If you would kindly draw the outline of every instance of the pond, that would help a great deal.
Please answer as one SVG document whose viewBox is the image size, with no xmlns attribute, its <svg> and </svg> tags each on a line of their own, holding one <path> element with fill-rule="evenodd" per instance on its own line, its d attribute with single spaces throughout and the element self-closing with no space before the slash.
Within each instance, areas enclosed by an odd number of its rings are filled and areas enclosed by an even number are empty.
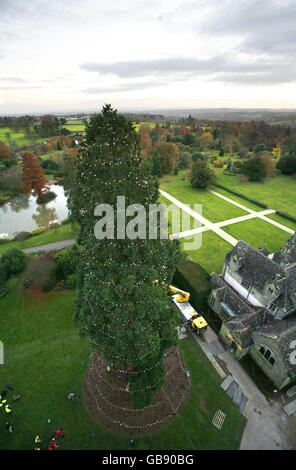
<svg viewBox="0 0 296 470">
<path fill-rule="evenodd" d="M 54 192 L 57 196 L 55 199 L 45 204 L 37 204 L 36 197 L 29 194 L 21 194 L 10 199 L 4 206 L 0 206 L 0 233 L 7 233 L 9 238 L 13 238 L 19 231 L 26 231 L 30 232 L 36 228 L 41 226 L 48 227 L 50 221 L 57 219 L 59 223 L 68 217 L 67 199 L 64 193 L 64 188 L 59 185 L 51 185 L 50 190 Z"/>
</svg>

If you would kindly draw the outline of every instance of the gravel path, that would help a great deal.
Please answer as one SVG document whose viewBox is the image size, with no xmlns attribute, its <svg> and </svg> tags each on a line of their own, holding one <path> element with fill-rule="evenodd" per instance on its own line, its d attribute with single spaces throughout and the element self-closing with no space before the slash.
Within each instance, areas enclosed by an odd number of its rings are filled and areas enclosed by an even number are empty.
<svg viewBox="0 0 296 470">
<path fill-rule="evenodd" d="M 25 254 L 26 253 L 47 252 L 60 250 L 68 246 L 75 244 L 76 240 L 74 239 L 67 239 L 69 240 L 65 240 L 46 244 L 39 246 L 27 248 L 22 250 Z"/>
</svg>

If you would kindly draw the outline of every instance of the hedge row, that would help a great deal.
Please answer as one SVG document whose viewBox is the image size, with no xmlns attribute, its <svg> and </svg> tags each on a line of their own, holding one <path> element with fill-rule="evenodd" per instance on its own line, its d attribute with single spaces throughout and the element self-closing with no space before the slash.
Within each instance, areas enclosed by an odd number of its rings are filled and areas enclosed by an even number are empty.
<svg viewBox="0 0 296 470">
<path fill-rule="evenodd" d="M 276 211 L 276 214 L 286 219 L 295 223 L 296 223 L 296 218 L 286 213 L 280 211 Z"/>
</svg>

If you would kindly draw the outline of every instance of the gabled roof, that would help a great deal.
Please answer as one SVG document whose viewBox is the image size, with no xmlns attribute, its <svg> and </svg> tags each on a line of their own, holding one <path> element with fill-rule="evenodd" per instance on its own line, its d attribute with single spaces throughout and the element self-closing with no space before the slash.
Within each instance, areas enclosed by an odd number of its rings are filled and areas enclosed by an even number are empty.
<svg viewBox="0 0 296 470">
<path fill-rule="evenodd" d="M 238 273 L 244 278 L 252 283 L 257 290 L 263 291 L 266 281 L 273 281 L 277 274 L 281 274 L 281 277 L 284 277 L 285 273 L 283 269 L 275 262 L 269 258 L 261 251 L 256 250 L 250 245 L 241 239 L 234 248 L 225 256 L 225 261 L 229 262 L 232 255 L 235 254 L 242 260 L 242 266 L 238 269 Z"/>
<path fill-rule="evenodd" d="M 288 369 L 293 373 L 296 373 L 296 364 L 292 364 L 291 359 L 291 354 L 293 350 L 290 346 L 292 342 L 296 340 L 296 314 L 293 318 L 281 320 L 282 321 L 275 320 L 263 326 L 258 330 L 253 332 L 253 334 L 263 336 L 274 339 L 279 345 L 283 352 L 283 356 Z"/>
</svg>

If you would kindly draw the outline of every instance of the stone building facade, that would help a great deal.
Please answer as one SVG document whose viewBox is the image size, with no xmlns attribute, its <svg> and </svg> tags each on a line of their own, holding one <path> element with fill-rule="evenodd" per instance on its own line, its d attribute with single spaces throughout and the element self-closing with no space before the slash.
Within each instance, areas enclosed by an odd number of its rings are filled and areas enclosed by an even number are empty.
<svg viewBox="0 0 296 470">
<path fill-rule="evenodd" d="M 280 389 L 296 381 L 296 364 L 293 358 L 293 348 L 296 349 L 296 233 L 288 241 L 285 246 L 274 254 L 272 258 L 268 256 L 266 247 L 256 250 L 242 240 L 225 256 L 221 275 L 212 272 L 211 278 L 212 290 L 208 300 L 210 306 L 222 321 L 220 335 L 225 344 L 239 360 L 248 353 L 275 385 Z"/>
</svg>

